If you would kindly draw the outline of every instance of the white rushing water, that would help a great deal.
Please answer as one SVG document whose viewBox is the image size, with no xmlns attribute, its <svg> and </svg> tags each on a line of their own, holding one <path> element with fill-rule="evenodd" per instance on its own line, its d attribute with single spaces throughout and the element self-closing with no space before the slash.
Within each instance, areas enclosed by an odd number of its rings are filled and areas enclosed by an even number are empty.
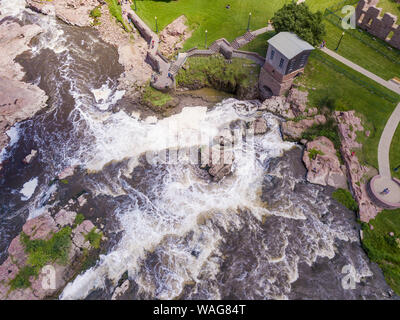
<svg viewBox="0 0 400 320">
<path fill-rule="evenodd" d="M 107 165 L 119 162 L 126 163 L 103 180 L 93 183 L 92 194 L 113 197 L 118 205 L 113 215 L 117 218 L 122 236 L 118 243 L 107 253 L 101 256 L 97 265 L 76 277 L 74 281 L 68 284 L 61 295 L 60 299 L 83 299 L 96 288 L 105 288 L 105 280 L 110 279 L 115 286 L 126 270 L 137 284 L 140 292 L 161 299 L 178 298 L 187 282 L 201 283 L 208 278 L 215 282 L 206 289 L 209 298 L 222 298 L 216 278 L 219 272 L 221 257 L 220 246 L 225 240 L 225 233 L 235 233 L 245 226 L 253 233 L 260 232 L 260 222 L 271 216 L 298 222 L 300 230 L 295 249 L 289 240 L 291 233 L 282 223 L 274 232 L 276 243 L 260 243 L 260 252 L 267 258 L 264 262 L 260 256 L 251 271 L 238 277 L 244 279 L 253 273 L 259 284 L 260 295 L 267 298 L 286 298 L 290 290 L 290 284 L 298 278 L 298 263 L 302 260 L 310 265 L 319 257 L 335 257 L 335 239 L 356 241 L 354 234 L 345 226 L 336 226 L 319 220 L 328 210 L 329 200 L 319 200 L 319 189 L 309 189 L 307 196 L 312 200 L 294 204 L 288 194 L 278 195 L 282 200 L 278 206 L 270 206 L 260 200 L 265 173 L 264 161 L 282 156 L 284 152 L 294 147 L 293 143 L 283 141 L 280 134 L 278 118 L 270 114 L 263 114 L 270 130 L 266 133 L 233 145 L 232 175 L 219 182 L 211 182 L 199 176 L 195 166 L 185 161 L 184 154 L 176 161 L 163 166 L 150 165 L 145 188 L 135 187 L 130 180 L 135 178 L 134 169 L 139 167 L 143 158 L 154 159 L 157 154 L 162 157 L 165 150 L 187 150 L 207 146 L 212 139 L 238 121 L 253 121 L 256 107 L 250 103 L 229 99 L 211 109 L 201 106 L 183 109 L 181 113 L 151 123 L 129 116 L 124 110 L 114 113 L 107 111 L 124 95 L 111 80 L 96 86 L 87 81 L 97 76 L 90 73 L 91 58 L 81 62 L 73 59 L 74 55 L 84 58 L 87 53 L 81 47 L 70 44 L 52 16 L 40 16 L 37 23 L 45 30 L 33 50 L 35 55 L 44 49 L 51 49 L 63 63 L 59 67 L 60 78 L 75 102 L 68 119 L 72 124 L 71 135 L 66 139 L 62 136 L 51 142 L 61 160 L 55 163 L 56 171 L 71 165 L 79 165 L 91 172 L 107 173 Z M 26 182 L 20 191 L 24 200 L 31 201 L 30 217 L 38 216 L 46 207 L 40 205 L 54 192 L 56 187 L 38 186 L 38 178 Z M 3 0 L 0 4 L 0 11 L 18 16 L 23 9 L 24 0 L 15 2 L 12 9 L 10 3 Z M 162 261 L 153 268 L 145 264 L 149 254 L 154 254 Z M 87 79 L 78 77 L 79 63 L 88 68 Z M 41 152 L 41 161 L 54 164 L 54 158 Z M 287 178 L 287 189 L 293 191 L 296 181 Z M 267 173 L 280 179 L 286 174 L 279 171 Z M 98 41 L 94 37 L 84 40 L 89 44 Z M 263 269 L 263 265 L 268 265 L 268 273 Z M 365 267 L 360 273 L 367 274 Z M 43 144 L 49 141 L 35 141 Z"/>
</svg>

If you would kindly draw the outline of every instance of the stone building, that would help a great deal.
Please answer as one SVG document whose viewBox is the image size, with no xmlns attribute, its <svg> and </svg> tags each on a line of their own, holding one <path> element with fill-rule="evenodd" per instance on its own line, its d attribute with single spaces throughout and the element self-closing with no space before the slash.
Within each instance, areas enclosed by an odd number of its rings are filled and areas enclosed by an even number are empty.
<svg viewBox="0 0 400 320">
<path fill-rule="evenodd" d="M 379 5 L 379 0 L 360 0 L 356 8 L 356 18 L 357 26 L 375 36 L 387 42 L 395 48 L 400 49 L 400 29 L 397 23 L 398 17 L 390 13 L 385 13 L 382 17 L 382 8 L 378 8 L 377 5 Z"/>
<path fill-rule="evenodd" d="M 296 34 L 288 32 L 281 32 L 268 40 L 268 45 L 269 44 L 265 63 L 260 72 L 259 81 L 259 87 L 261 95 L 264 99 L 274 95 L 281 95 L 291 87 L 294 79 L 299 73 L 303 72 L 309 56 L 314 47 L 307 42 L 299 38 Z"/>
</svg>

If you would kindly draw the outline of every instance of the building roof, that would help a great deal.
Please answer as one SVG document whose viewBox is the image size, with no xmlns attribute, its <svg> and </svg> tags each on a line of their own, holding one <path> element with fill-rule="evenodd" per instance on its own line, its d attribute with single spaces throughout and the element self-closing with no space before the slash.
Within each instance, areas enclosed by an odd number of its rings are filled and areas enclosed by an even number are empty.
<svg viewBox="0 0 400 320">
<path fill-rule="evenodd" d="M 312 50 L 315 48 L 307 42 L 298 37 L 295 33 L 287 32 L 281 32 L 267 41 L 274 47 L 287 58 L 291 59 L 299 54 L 304 51 Z"/>
</svg>

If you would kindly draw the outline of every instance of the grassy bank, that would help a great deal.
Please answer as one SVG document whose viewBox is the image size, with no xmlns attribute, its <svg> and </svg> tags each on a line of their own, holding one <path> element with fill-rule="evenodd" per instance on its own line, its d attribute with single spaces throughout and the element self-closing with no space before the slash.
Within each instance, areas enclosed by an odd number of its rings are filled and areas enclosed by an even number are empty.
<svg viewBox="0 0 400 320">
<path fill-rule="evenodd" d="M 243 59 L 232 59 L 230 62 L 221 56 L 213 56 L 211 57 L 195 57 L 188 59 L 186 70 L 182 69 L 179 72 L 176 78 L 177 85 L 195 90 L 206 87 L 212 88 L 232 94 L 239 94 L 249 90 L 257 84 L 260 67 L 249 60 Z"/>
<path fill-rule="evenodd" d="M 194 47 L 204 47 L 205 39 L 205 30 L 208 30 L 208 40 L 210 43 L 215 40 L 224 37 L 230 41 L 245 33 L 247 29 L 249 18 L 249 14 L 251 11 L 250 29 L 255 30 L 267 26 L 268 20 L 272 18 L 273 14 L 286 3 L 290 3 L 293 0 L 270 0 L 262 3 L 258 0 L 233 0 L 229 1 L 223 0 L 181 0 L 177 1 L 137 1 L 137 14 L 155 31 L 155 16 L 157 16 L 159 30 L 161 30 L 178 17 L 183 14 L 187 17 L 189 25 L 194 31 L 192 37 L 185 42 L 184 50 Z M 336 3 L 340 3 L 342 0 L 306 0 L 312 10 L 321 10 Z M 226 9 L 228 2 L 230 5 L 230 9 Z"/>
<path fill-rule="evenodd" d="M 117 21 L 121 23 L 125 30 L 129 32 L 130 28 L 123 19 L 121 6 L 118 4 L 118 0 L 106 0 L 106 2 L 107 4 L 111 15 L 114 16 Z"/>
<path fill-rule="evenodd" d="M 394 109 L 397 103 L 388 101 L 384 98 L 364 87 L 344 74 L 333 68 L 332 66 L 336 65 L 349 74 L 361 79 L 365 84 L 370 85 L 378 90 L 383 94 L 393 95 L 392 92 L 378 85 L 374 82 L 341 64 L 328 56 L 320 52 L 314 52 L 310 57 L 308 65 L 303 76 L 299 77 L 296 81 L 305 90 L 309 91 L 309 106 L 321 108 L 325 106 L 332 110 L 339 110 L 343 111 L 354 110 L 363 118 L 365 130 L 371 131 L 368 138 L 363 131 L 358 133 L 358 141 L 364 145 L 362 151 L 359 155 L 361 161 L 376 168 L 378 167 L 377 154 L 377 150 L 380 138 L 384 127 L 387 121 Z M 329 66 L 316 57 L 318 53 L 331 64 Z"/>
<path fill-rule="evenodd" d="M 170 94 L 164 93 L 153 88 L 150 85 L 146 86 L 146 87 L 142 96 L 143 102 L 148 106 L 154 111 L 156 112 L 165 110 L 163 108 L 166 104 L 172 100 L 172 96 Z"/>
<path fill-rule="evenodd" d="M 400 210 L 396 210 L 392 211 L 382 211 L 375 219 L 370 221 L 370 223 L 373 227 L 372 231 L 368 225 L 363 223 L 363 229 L 364 237 L 362 244 L 371 260 L 377 263 L 383 271 L 387 282 L 399 296 L 400 292 Z M 389 235 L 393 232 L 394 236 Z"/>
</svg>

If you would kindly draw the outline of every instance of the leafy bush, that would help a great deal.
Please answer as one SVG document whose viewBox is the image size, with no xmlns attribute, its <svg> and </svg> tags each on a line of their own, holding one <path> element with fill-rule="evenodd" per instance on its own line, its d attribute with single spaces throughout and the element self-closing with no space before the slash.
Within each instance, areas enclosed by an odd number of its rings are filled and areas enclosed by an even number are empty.
<svg viewBox="0 0 400 320">
<path fill-rule="evenodd" d="M 286 31 L 293 32 L 306 41 L 315 46 L 322 42 L 322 38 L 325 34 L 325 26 L 322 21 L 323 20 L 323 16 L 321 12 L 312 13 L 304 2 L 298 5 L 294 2 L 292 2 L 283 6 L 281 9 L 276 12 L 272 19 L 273 24 L 276 32 Z"/>
<path fill-rule="evenodd" d="M 259 72 L 259 66 L 253 66 L 253 62 L 245 59 L 232 59 L 230 62 L 221 56 L 214 56 L 212 57 L 195 57 L 188 59 L 189 66 L 186 70 L 182 69 L 179 72 L 176 79 L 178 85 L 188 87 L 192 89 L 198 89 L 206 87 L 210 87 L 215 89 L 234 94 L 238 91 L 240 87 L 245 88 L 249 87 L 257 83 Z"/>
<path fill-rule="evenodd" d="M 101 11 L 99 7 L 94 8 L 90 13 L 90 16 L 93 18 L 97 18 L 101 17 Z"/>
<path fill-rule="evenodd" d="M 356 201 L 354 199 L 352 195 L 348 190 L 342 189 L 338 189 L 333 192 L 332 197 L 337 201 L 342 204 L 349 209 L 355 212 L 358 212 L 358 205 Z"/>
<path fill-rule="evenodd" d="M 340 138 L 338 132 L 336 123 L 331 119 L 327 119 L 329 120 L 324 124 L 318 124 L 313 126 L 305 131 L 302 135 L 302 139 L 305 139 L 311 141 L 315 139 L 320 136 L 324 136 L 329 139 L 333 142 L 336 150 L 339 150 L 341 145 Z"/>
<path fill-rule="evenodd" d="M 74 227 L 75 227 L 81 224 L 85 219 L 84 215 L 80 213 L 78 213 L 75 218 L 74 223 Z"/>
<path fill-rule="evenodd" d="M 39 239 L 31 240 L 25 233 L 21 232 L 21 240 L 25 247 L 25 252 L 28 253 L 28 263 L 33 266 L 39 269 L 46 265 L 47 263 L 52 262 L 57 262 L 63 264 L 67 263 L 69 249 L 71 245 L 71 240 L 70 236 L 72 231 L 70 227 L 65 227 L 53 235 L 51 239 L 47 240 Z"/>
<path fill-rule="evenodd" d="M 321 151 L 317 149 L 316 149 L 312 148 L 314 149 L 309 150 L 309 158 L 312 160 L 316 158 L 318 154 L 319 155 L 323 155 L 325 154 Z"/>
<path fill-rule="evenodd" d="M 30 277 L 33 276 L 37 276 L 38 274 L 35 268 L 31 266 L 26 266 L 21 269 L 14 279 L 13 279 L 9 282 L 10 288 L 11 290 L 20 289 L 24 289 L 30 287 L 31 283 L 30 282 Z"/>
<path fill-rule="evenodd" d="M 26 288 L 30 286 L 30 277 L 34 276 L 37 277 L 41 268 L 42 268 L 47 264 L 51 262 L 57 262 L 61 264 L 66 264 L 67 262 L 69 249 L 71 245 L 71 240 L 70 236 L 72 231 L 70 227 L 65 227 L 53 235 L 51 239 L 47 240 L 39 239 L 32 240 L 23 231 L 21 234 L 21 241 L 25 248 L 25 252 L 28 254 L 27 265 L 20 269 L 19 273 L 9 283 L 11 290 L 22 288 Z"/>
<path fill-rule="evenodd" d="M 103 235 L 102 232 L 97 233 L 96 230 L 95 226 L 85 237 L 85 240 L 90 242 L 89 243 L 96 249 L 98 249 L 100 246 L 101 239 Z"/>
</svg>

